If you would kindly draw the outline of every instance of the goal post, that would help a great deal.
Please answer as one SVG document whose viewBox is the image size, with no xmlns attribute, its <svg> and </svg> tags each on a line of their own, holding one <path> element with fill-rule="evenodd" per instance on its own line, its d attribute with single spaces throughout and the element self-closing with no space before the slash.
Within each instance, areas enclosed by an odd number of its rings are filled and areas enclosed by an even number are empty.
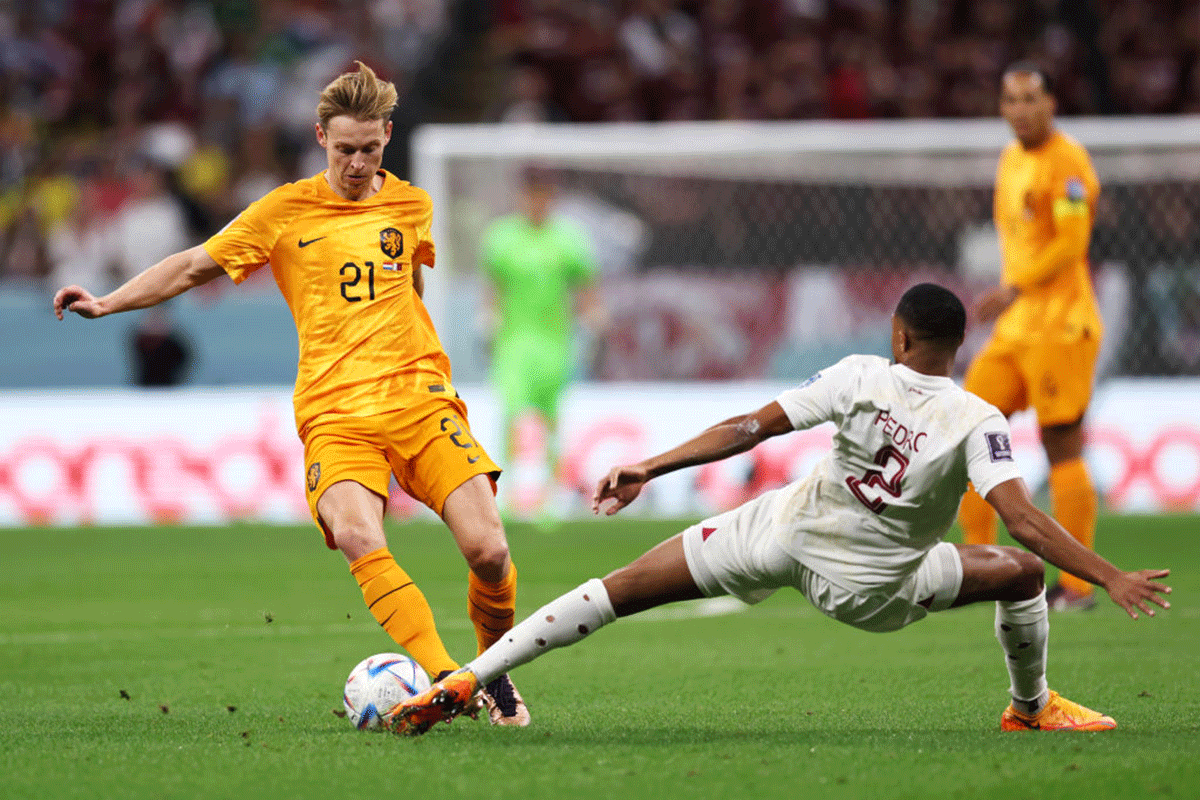
<svg viewBox="0 0 1200 800">
<path fill-rule="evenodd" d="M 414 182 L 432 195 L 438 268 L 427 273 L 427 302 L 460 380 L 484 379 L 487 357 L 474 316 L 482 299 L 477 246 L 488 220 L 513 209 L 522 167 L 534 163 L 559 175 L 562 210 L 591 234 L 619 335 L 589 367 L 591 377 L 609 380 L 678 379 L 795 379 L 812 365 L 852 349 L 880 349 L 877 322 L 904 284 L 918 278 L 937 278 L 968 294 L 995 280 L 1000 265 L 991 218 L 991 192 L 998 155 L 1011 136 L 1001 119 L 983 120 L 559 125 L 537 124 L 430 125 L 418 129 L 413 139 Z M 1058 126 L 1088 148 L 1103 186 L 1090 253 L 1108 330 L 1102 364 L 1105 373 L 1125 375 L 1200 374 L 1200 117 L 1061 118 Z M 706 342 L 696 326 L 700 316 L 715 334 Z"/>
</svg>

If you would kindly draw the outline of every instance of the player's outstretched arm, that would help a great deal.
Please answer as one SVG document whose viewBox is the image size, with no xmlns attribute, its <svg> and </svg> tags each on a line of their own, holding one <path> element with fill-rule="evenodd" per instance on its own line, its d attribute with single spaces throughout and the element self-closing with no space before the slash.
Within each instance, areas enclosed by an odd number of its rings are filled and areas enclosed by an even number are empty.
<svg viewBox="0 0 1200 800">
<path fill-rule="evenodd" d="M 98 298 L 82 286 L 72 285 L 60 288 L 53 299 L 53 311 L 58 319 L 62 319 L 66 310 L 88 319 L 92 319 L 115 313 L 145 308 L 156 305 L 181 293 L 211 280 L 224 272 L 200 244 L 187 250 L 169 256 L 131 279 L 111 293 Z"/>
<path fill-rule="evenodd" d="M 668 451 L 633 465 L 615 467 L 599 482 L 593 496 L 592 507 L 594 513 L 599 513 L 601 503 L 607 500 L 616 501 L 605 510 L 607 515 L 615 514 L 634 500 L 648 481 L 655 477 L 683 468 L 720 460 L 751 449 L 763 440 L 795 430 L 780 404 L 774 401 L 755 412 L 730 418 L 708 428 L 695 437 Z"/>
<path fill-rule="evenodd" d="M 1169 570 L 1164 569 L 1124 572 L 1076 540 L 1057 522 L 1034 505 L 1023 480 L 1017 478 L 1000 483 L 987 494 L 986 499 L 996 510 L 1014 539 L 1046 561 L 1074 575 L 1104 588 L 1113 600 L 1135 620 L 1139 609 L 1150 617 L 1156 614 L 1150 603 L 1169 609 L 1170 604 L 1162 595 L 1170 594 L 1172 588 L 1156 581 L 1169 576 Z"/>
</svg>

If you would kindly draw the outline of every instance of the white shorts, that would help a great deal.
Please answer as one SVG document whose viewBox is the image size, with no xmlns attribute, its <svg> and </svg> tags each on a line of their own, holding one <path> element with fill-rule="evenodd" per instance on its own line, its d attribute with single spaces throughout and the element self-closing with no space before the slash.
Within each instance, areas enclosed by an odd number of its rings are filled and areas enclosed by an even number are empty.
<svg viewBox="0 0 1200 800">
<path fill-rule="evenodd" d="M 729 594 L 751 604 L 759 602 L 787 585 L 800 591 L 814 607 L 831 618 L 869 632 L 887 632 L 899 629 L 932 613 L 950 607 L 960 592 L 963 566 L 956 547 L 943 541 L 929 550 L 918 566 L 900 586 L 862 592 L 850 591 L 807 569 L 782 547 L 775 532 L 772 491 L 731 511 L 706 520 L 685 530 L 682 535 L 686 562 L 698 587 L 707 597 Z"/>
</svg>

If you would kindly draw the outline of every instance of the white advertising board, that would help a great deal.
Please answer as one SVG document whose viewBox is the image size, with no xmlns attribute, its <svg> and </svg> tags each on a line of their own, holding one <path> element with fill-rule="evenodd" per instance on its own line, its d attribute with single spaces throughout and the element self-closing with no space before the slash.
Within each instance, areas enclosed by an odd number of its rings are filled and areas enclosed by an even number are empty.
<svg viewBox="0 0 1200 800">
<path fill-rule="evenodd" d="M 0 396 L 0 526 L 176 522 L 214 524 L 230 521 L 308 522 L 302 448 L 294 430 L 289 390 L 271 389 L 8 393 Z M 1200 380 L 1112 381 L 1100 389 L 1088 418 L 1088 461 L 1108 509 L 1134 512 L 1200 510 L 1200 423 L 1194 413 Z M 560 445 L 567 513 L 585 514 L 587 494 L 608 468 L 669 448 L 716 421 L 760 407 L 786 387 L 772 384 L 644 384 L 575 386 L 563 402 Z M 760 491 L 803 475 L 829 445 L 829 426 L 770 440 L 754 451 L 723 462 L 662 477 L 625 513 L 661 517 L 696 516 L 730 507 Z M 461 386 L 476 438 L 503 463 L 497 401 L 486 386 Z M 1032 418 L 1022 414 L 1013 420 L 1015 453 L 1034 489 L 1045 480 L 1046 468 Z M 515 458 L 500 485 L 516 492 L 539 467 Z M 398 517 L 431 513 L 394 490 L 389 512 Z"/>
</svg>

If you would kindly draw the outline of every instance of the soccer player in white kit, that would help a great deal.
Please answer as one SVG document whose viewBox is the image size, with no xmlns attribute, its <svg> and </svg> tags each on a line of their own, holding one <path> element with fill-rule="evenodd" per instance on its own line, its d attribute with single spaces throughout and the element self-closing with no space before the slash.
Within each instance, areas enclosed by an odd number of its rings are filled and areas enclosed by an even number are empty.
<svg viewBox="0 0 1200 800">
<path fill-rule="evenodd" d="M 832 420 L 837 426 L 832 449 L 808 476 L 691 527 L 602 579 L 593 579 L 542 607 L 465 667 L 404 704 L 393 722 L 399 732 L 414 734 L 472 708 L 471 697 L 488 681 L 555 648 L 574 643 L 615 619 L 670 602 L 729 594 L 754 604 L 785 585 L 797 589 L 824 614 L 865 631 L 894 631 L 937 611 L 981 601 L 996 602 L 995 633 L 1006 656 L 1012 701 L 1001 717 L 1002 730 L 1109 730 L 1117 725 L 1110 717 L 1067 700 L 1048 688 L 1045 675 L 1048 627 L 1042 559 L 1102 587 L 1135 620 L 1139 610 L 1153 617 L 1152 602 L 1168 609 L 1167 569 L 1123 572 L 1075 540 L 1060 525 L 1034 505 L 1012 457 L 1007 420 L 996 408 L 957 386 L 949 376 L 965 331 L 965 310 L 955 294 L 935 284 L 919 284 L 903 294 L 893 318 L 893 363 L 876 356 L 850 355 L 755 412 L 718 423 L 682 445 L 637 464 L 615 468 L 600 482 L 593 499 L 594 512 L 610 499 L 609 516 L 633 501 L 650 479 L 678 469 L 719 460 L 746 451 L 767 438 Z M 941 541 L 953 523 L 969 480 L 998 513 L 1013 537 L 1027 548 L 954 544 Z"/>
</svg>

